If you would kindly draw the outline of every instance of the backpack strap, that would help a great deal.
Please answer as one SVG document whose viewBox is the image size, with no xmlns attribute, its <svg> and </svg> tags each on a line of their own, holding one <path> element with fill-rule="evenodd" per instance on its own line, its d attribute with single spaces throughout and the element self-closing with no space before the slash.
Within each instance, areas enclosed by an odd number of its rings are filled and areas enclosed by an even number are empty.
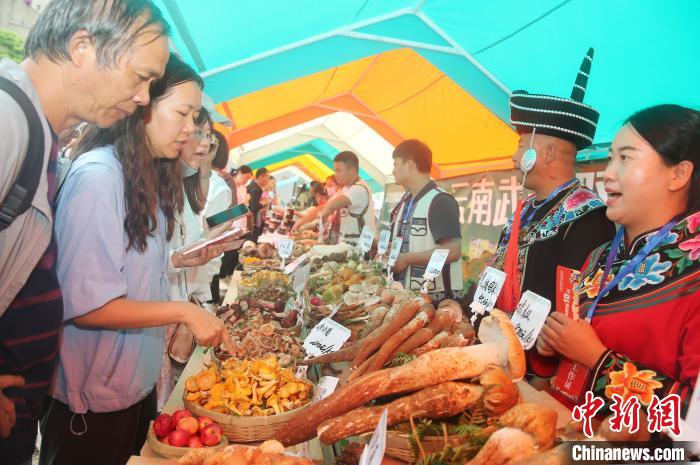
<svg viewBox="0 0 700 465">
<path fill-rule="evenodd" d="M 0 76 L 0 89 L 12 97 L 21 108 L 27 120 L 29 130 L 28 147 L 19 173 L 6 197 L 2 201 L 0 205 L 0 231 L 6 229 L 17 217 L 25 212 L 31 204 L 41 178 L 44 155 L 44 134 L 40 118 L 34 106 L 26 93 L 13 82 Z"/>
</svg>

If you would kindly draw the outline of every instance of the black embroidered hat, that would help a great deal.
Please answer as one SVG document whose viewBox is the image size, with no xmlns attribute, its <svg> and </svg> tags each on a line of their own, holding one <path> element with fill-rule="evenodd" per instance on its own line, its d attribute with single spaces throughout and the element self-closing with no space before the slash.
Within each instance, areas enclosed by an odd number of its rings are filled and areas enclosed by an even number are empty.
<svg viewBox="0 0 700 465">
<path fill-rule="evenodd" d="M 532 132 L 534 127 L 536 133 L 548 135 L 567 140 L 575 144 L 578 151 L 590 146 L 593 142 L 599 117 L 599 112 L 590 106 L 583 103 L 594 51 L 591 47 L 583 60 L 569 99 L 565 98 L 538 94 L 531 94 L 523 90 L 514 91 L 510 98 L 511 122 L 520 133 Z"/>
</svg>

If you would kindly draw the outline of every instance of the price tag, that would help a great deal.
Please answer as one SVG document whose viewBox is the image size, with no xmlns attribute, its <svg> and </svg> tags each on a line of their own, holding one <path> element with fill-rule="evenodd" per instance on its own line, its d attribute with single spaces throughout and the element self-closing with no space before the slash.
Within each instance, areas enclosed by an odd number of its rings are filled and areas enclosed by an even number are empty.
<svg viewBox="0 0 700 465">
<path fill-rule="evenodd" d="M 359 241 L 359 247 L 362 252 L 365 253 L 369 252 L 372 246 L 374 238 L 374 234 L 368 226 L 364 226 L 361 233 Z"/>
<path fill-rule="evenodd" d="M 380 465 L 383 459 L 386 446 L 387 417 L 388 413 L 387 409 L 384 409 L 374 433 L 369 443 L 362 452 L 359 462 L 360 465 Z"/>
<path fill-rule="evenodd" d="M 517 335 L 521 342 L 525 350 L 527 350 L 533 347 L 551 308 L 551 302 L 547 299 L 537 294 L 527 290 L 522 296 L 520 301 L 511 319 Z"/>
<path fill-rule="evenodd" d="M 425 280 L 432 281 L 441 273 L 450 250 L 446 249 L 435 249 L 431 256 L 430 260 L 427 266 L 423 277 Z"/>
<path fill-rule="evenodd" d="M 403 237 L 396 237 L 392 242 L 392 246 L 388 261 L 388 269 L 392 268 L 395 263 L 397 259 L 399 254 L 400 254 L 403 241 Z"/>
<path fill-rule="evenodd" d="M 496 301 L 505 282 L 506 274 L 501 271 L 489 266 L 485 268 L 478 282 L 473 301 L 470 306 L 473 312 L 472 323 L 476 320 L 476 315 L 482 315 L 489 312 L 494 308 Z"/>
<path fill-rule="evenodd" d="M 293 276 L 293 289 L 297 294 L 301 294 L 306 286 L 310 272 L 311 268 L 311 264 L 307 264 L 302 267 L 297 269 Z"/>
<path fill-rule="evenodd" d="M 305 379 L 307 376 L 308 366 L 306 365 L 301 365 L 303 366 L 298 366 L 295 373 L 295 378 L 300 379 Z"/>
<path fill-rule="evenodd" d="M 351 331 L 338 323 L 328 318 L 325 318 L 311 329 L 303 344 L 307 354 L 314 356 L 318 356 L 336 351 L 340 349 L 345 341 L 350 337 Z"/>
<path fill-rule="evenodd" d="M 389 230 L 383 229 L 380 233 L 377 251 L 378 255 L 383 255 L 387 252 L 391 235 L 391 233 Z"/>
<path fill-rule="evenodd" d="M 291 274 L 296 271 L 299 266 L 307 259 L 308 254 L 306 253 L 305 253 L 284 267 L 284 274 L 288 274 L 287 275 Z"/>
<path fill-rule="evenodd" d="M 322 376 L 319 380 L 317 385 L 315 394 L 312 402 L 316 402 L 321 400 L 327 397 L 334 392 L 339 382 L 339 378 L 331 376 Z"/>
<path fill-rule="evenodd" d="M 294 247 L 294 240 L 290 239 L 280 239 L 277 244 L 278 252 L 279 255 L 284 261 L 292 255 Z"/>
</svg>

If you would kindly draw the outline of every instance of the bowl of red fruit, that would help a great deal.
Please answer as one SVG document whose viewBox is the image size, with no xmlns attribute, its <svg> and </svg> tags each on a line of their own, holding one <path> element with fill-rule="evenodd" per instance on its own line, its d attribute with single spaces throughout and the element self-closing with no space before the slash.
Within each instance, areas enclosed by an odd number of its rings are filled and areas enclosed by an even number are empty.
<svg viewBox="0 0 700 465">
<path fill-rule="evenodd" d="M 168 458 L 180 457 L 191 450 L 197 448 L 217 448 L 226 446 L 228 441 L 223 432 L 222 427 L 208 417 L 202 416 L 198 418 L 185 409 L 176 411 L 172 415 L 163 413 L 150 423 L 147 440 L 152 450 L 162 456 Z"/>
</svg>

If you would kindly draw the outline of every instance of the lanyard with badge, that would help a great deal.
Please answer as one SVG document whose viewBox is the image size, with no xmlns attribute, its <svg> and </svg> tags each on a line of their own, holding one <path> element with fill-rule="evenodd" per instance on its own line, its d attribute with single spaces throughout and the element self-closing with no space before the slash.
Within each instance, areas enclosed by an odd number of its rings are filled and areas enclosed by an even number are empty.
<svg viewBox="0 0 700 465">
<path fill-rule="evenodd" d="M 523 228 L 531 222 L 534 216 L 542 206 L 547 204 L 557 196 L 564 190 L 570 187 L 578 181 L 578 179 L 574 178 L 561 185 L 545 198 L 539 205 L 535 206 L 534 202 L 528 206 L 528 208 L 523 211 L 520 216 L 520 228 Z M 504 239 L 504 242 L 508 242 L 511 231 L 508 232 Z"/>
<path fill-rule="evenodd" d="M 638 253 L 622 267 L 612 281 L 606 285 L 608 277 L 619 250 L 624 233 L 624 228 L 620 228 L 617 232 L 613 240 L 597 295 L 587 312 L 586 321 L 590 323 L 596 308 L 600 299 L 607 294 L 628 274 L 634 271 L 645 258 L 650 254 L 652 250 L 662 242 L 676 223 L 676 221 L 672 220 L 664 225 L 664 227 L 656 233 Z"/>
<path fill-rule="evenodd" d="M 667 236 L 670 231 L 676 224 L 676 220 L 672 220 L 664 225 L 646 244 L 641 250 L 622 267 L 611 281 L 606 284 L 611 270 L 616 259 L 624 236 L 624 228 L 619 228 L 612 243 L 597 294 L 587 312 L 585 320 L 590 324 L 600 299 L 609 293 L 627 275 L 634 272 L 642 262 Z M 583 386 L 589 376 L 591 370 L 579 363 L 564 358 L 559 365 L 557 372 L 552 382 L 552 387 L 558 392 L 573 401 L 577 401 L 580 397 Z"/>
<path fill-rule="evenodd" d="M 415 206 L 415 199 L 412 195 L 404 210 L 400 230 L 400 234 L 405 243 L 408 243 L 406 235 L 408 229 L 409 223 L 411 220 L 414 212 Z"/>
</svg>

